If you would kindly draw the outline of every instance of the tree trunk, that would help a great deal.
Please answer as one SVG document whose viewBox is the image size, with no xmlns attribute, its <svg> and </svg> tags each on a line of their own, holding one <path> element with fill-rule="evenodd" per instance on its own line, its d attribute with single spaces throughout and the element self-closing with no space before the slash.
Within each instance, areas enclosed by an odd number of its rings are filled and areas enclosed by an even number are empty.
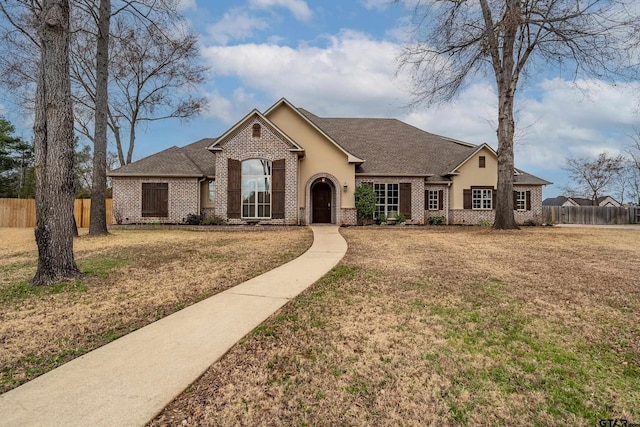
<svg viewBox="0 0 640 427">
<path fill-rule="evenodd" d="M 94 236 L 108 234 L 106 218 L 106 168 L 107 134 L 108 86 L 109 44 L 109 33 L 111 9 L 111 0 L 100 0 L 100 7 L 98 19 L 98 34 L 96 48 L 96 76 L 95 125 L 93 159 L 93 167 L 90 216 L 89 235 Z"/>
<path fill-rule="evenodd" d="M 73 217 L 74 195 L 73 164 L 74 149 L 73 118 L 70 88 L 69 65 L 69 0 L 44 0 L 39 22 L 39 34 L 41 45 L 41 53 L 35 106 L 34 133 L 36 180 L 36 221 L 35 238 L 38 248 L 38 264 L 36 273 L 31 283 L 35 285 L 44 285 L 77 278 L 81 276 L 74 259 L 73 246 Z"/>
<path fill-rule="evenodd" d="M 507 9 L 503 21 L 505 28 L 502 44 L 502 59 L 494 62 L 498 94 L 498 127 L 497 131 L 498 147 L 498 170 L 494 228 L 504 230 L 520 228 L 515 223 L 513 193 L 514 159 L 514 138 L 515 130 L 514 109 L 515 95 L 518 77 L 518 72 L 515 66 L 514 49 L 520 15 L 519 5 L 517 1 L 507 1 Z M 494 59 L 500 55 L 497 50 L 493 53 Z"/>
<path fill-rule="evenodd" d="M 127 164 L 130 164 L 132 161 L 132 157 L 134 146 L 136 133 L 135 132 L 135 128 L 137 121 L 137 112 L 134 112 L 132 115 L 130 132 L 129 133 L 129 146 L 127 154 Z"/>
<path fill-rule="evenodd" d="M 514 216 L 513 193 L 514 159 L 514 146 L 513 141 L 515 129 L 515 123 L 513 117 L 513 96 L 505 95 L 500 95 L 499 100 L 498 143 L 498 164 L 497 197 L 495 211 L 495 215 L 494 228 L 503 230 L 514 229 L 518 229 Z"/>
</svg>

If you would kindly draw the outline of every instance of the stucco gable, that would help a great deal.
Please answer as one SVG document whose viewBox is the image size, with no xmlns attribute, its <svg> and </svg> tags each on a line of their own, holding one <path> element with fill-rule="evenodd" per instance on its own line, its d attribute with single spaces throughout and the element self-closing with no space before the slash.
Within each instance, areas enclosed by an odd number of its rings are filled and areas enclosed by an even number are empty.
<svg viewBox="0 0 640 427">
<path fill-rule="evenodd" d="M 324 140 L 330 145 L 334 147 L 344 154 L 347 158 L 347 163 L 359 164 L 363 163 L 364 160 L 350 152 L 341 145 L 333 138 L 318 126 L 304 114 L 304 110 L 299 109 L 292 105 L 289 101 L 284 98 L 282 98 L 265 112 L 265 116 L 270 117 L 278 115 L 279 111 L 284 109 L 288 111 L 293 120 L 298 121 L 311 128 L 316 132 L 321 135 Z"/>
</svg>

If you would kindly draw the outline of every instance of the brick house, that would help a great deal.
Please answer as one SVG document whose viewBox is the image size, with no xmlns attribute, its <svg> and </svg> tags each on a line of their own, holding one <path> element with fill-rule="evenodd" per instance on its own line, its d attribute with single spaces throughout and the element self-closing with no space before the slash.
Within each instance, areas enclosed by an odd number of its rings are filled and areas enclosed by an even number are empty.
<svg viewBox="0 0 640 427">
<path fill-rule="evenodd" d="M 377 196 L 376 215 L 404 214 L 410 224 L 425 224 L 430 216 L 444 217 L 448 224 L 476 224 L 482 220 L 493 221 L 497 180 L 497 154 L 488 144 L 475 145 L 428 133 L 395 119 L 339 118 L 321 118 L 282 99 L 264 113 L 254 110 L 218 138 L 206 138 L 181 148 L 172 147 L 112 171 L 114 221 L 124 223 L 165 222 L 172 223 L 181 222 L 190 214 L 203 213 L 221 218 L 230 223 L 300 224 L 315 223 L 356 224 L 354 191 L 357 185 L 372 185 Z M 516 221 L 539 221 L 542 214 L 542 187 L 549 182 L 517 169 L 514 173 L 514 199 Z"/>
</svg>

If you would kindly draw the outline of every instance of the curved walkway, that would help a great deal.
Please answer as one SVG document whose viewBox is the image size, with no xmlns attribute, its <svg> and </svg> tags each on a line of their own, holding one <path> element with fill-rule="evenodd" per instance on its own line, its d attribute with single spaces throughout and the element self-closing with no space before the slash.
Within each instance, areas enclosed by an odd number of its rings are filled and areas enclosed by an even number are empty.
<svg viewBox="0 0 640 427">
<path fill-rule="evenodd" d="M 273 270 L 175 313 L 97 349 L 0 396 L 0 426 L 141 426 L 149 421 L 243 337 L 289 301 L 323 276 L 343 258 L 348 246 L 335 226 L 313 225 L 314 240 L 310 249 L 298 258 Z"/>
</svg>

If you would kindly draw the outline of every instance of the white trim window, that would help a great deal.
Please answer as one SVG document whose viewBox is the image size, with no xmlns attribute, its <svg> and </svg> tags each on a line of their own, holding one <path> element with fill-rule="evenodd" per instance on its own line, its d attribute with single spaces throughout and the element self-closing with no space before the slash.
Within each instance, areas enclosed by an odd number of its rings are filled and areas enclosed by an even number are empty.
<svg viewBox="0 0 640 427">
<path fill-rule="evenodd" d="M 527 210 L 527 206 L 526 201 L 527 203 L 526 191 L 516 191 L 516 198 L 515 209 L 518 211 L 523 211 Z"/>
<path fill-rule="evenodd" d="M 394 184 L 374 183 L 374 189 L 376 196 L 376 203 L 375 218 L 378 218 L 383 215 L 388 217 L 388 216 L 399 213 L 399 184 Z"/>
<path fill-rule="evenodd" d="M 272 165 L 271 161 L 259 159 L 249 159 L 242 162 L 242 218 L 271 218 L 271 175 Z"/>
<path fill-rule="evenodd" d="M 439 210 L 440 201 L 439 200 L 439 191 L 437 190 L 429 190 L 428 193 L 428 210 Z"/>
<path fill-rule="evenodd" d="M 492 210 L 493 189 L 472 189 L 472 209 L 477 210 Z"/>
<path fill-rule="evenodd" d="M 210 180 L 208 181 L 207 190 L 207 201 L 210 202 L 215 202 L 215 180 Z"/>
</svg>

